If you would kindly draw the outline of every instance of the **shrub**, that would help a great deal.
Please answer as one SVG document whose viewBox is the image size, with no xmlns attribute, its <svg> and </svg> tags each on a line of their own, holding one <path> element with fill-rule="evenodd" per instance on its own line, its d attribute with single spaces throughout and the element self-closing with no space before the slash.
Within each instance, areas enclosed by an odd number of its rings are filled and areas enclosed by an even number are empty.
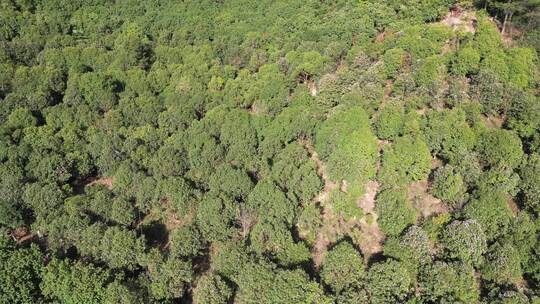
<svg viewBox="0 0 540 304">
<path fill-rule="evenodd" d="M 365 275 L 363 258 L 359 252 L 348 242 L 341 242 L 332 248 L 325 257 L 320 274 L 322 281 L 327 285 L 331 287 L 333 291 L 337 294 L 346 289 L 359 288 Z"/>
<path fill-rule="evenodd" d="M 406 55 L 405 51 L 399 48 L 392 48 L 394 49 L 387 50 L 382 57 L 384 64 L 384 70 L 386 78 L 393 79 L 397 76 L 403 64 Z"/>
<path fill-rule="evenodd" d="M 475 266 L 480 265 L 482 259 L 482 255 L 487 251 L 486 237 L 481 225 L 477 222 L 473 220 L 469 220 L 461 221 L 455 220 L 445 227 L 441 238 L 441 242 L 445 249 L 446 256 L 451 259 L 457 259 Z"/>
<path fill-rule="evenodd" d="M 435 170 L 434 177 L 431 192 L 434 196 L 449 204 L 454 207 L 459 207 L 466 197 L 466 191 L 467 189 L 464 183 L 463 179 L 460 174 L 456 173 L 453 167 L 448 165 Z"/>
<path fill-rule="evenodd" d="M 368 286 L 367 287 L 368 294 L 370 295 L 371 303 L 377 304 L 388 303 L 395 303 L 404 301 L 411 291 L 412 279 L 405 266 L 400 262 L 391 259 L 384 262 L 379 262 L 372 265 L 369 269 L 367 277 Z"/>
<path fill-rule="evenodd" d="M 407 198 L 407 193 L 405 190 L 387 189 L 380 193 L 377 197 L 376 211 L 379 217 L 378 221 L 381 228 L 385 234 L 394 236 L 399 234 L 408 226 L 414 223 L 416 219 L 416 213 L 410 202 Z"/>
<path fill-rule="evenodd" d="M 393 143 L 385 147 L 383 151 L 382 162 L 382 167 L 378 177 L 386 186 L 399 185 L 403 185 L 415 181 L 425 179 L 431 168 L 431 156 L 428 148 L 425 142 L 419 137 L 404 136 L 399 138 Z"/>
<path fill-rule="evenodd" d="M 452 64 L 451 68 L 453 73 L 458 76 L 465 76 L 472 73 L 474 73 L 479 69 L 480 56 L 479 52 L 475 49 L 471 47 L 464 47 L 457 52 Z"/>
<path fill-rule="evenodd" d="M 469 202 L 464 208 L 463 212 L 467 218 L 474 220 L 480 224 L 485 232 L 487 240 L 494 240 L 499 236 L 505 234 L 510 225 L 512 218 L 512 214 L 507 202 L 506 197 L 502 192 L 489 189 L 476 194 L 474 199 Z"/>
<path fill-rule="evenodd" d="M 392 140 L 403 133 L 404 123 L 404 115 L 402 111 L 398 105 L 389 105 L 379 110 L 379 111 L 374 124 L 375 132 L 378 138 L 383 139 L 388 139 Z"/>
<path fill-rule="evenodd" d="M 510 131 L 502 129 L 490 129 L 480 135 L 477 149 L 480 154 L 481 160 L 487 165 L 493 167 L 499 167 L 513 169 L 521 162 L 523 154 L 521 139 L 514 133 Z"/>
</svg>

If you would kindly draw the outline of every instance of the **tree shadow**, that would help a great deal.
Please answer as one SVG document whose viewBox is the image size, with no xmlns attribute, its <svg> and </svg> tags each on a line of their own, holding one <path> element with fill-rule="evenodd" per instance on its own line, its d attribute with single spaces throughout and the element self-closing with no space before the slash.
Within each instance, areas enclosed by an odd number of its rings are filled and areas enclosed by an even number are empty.
<svg viewBox="0 0 540 304">
<path fill-rule="evenodd" d="M 163 247 L 168 243 L 169 234 L 164 224 L 160 222 L 154 221 L 142 227 L 142 233 L 145 237 L 148 246 L 153 247 Z"/>
</svg>

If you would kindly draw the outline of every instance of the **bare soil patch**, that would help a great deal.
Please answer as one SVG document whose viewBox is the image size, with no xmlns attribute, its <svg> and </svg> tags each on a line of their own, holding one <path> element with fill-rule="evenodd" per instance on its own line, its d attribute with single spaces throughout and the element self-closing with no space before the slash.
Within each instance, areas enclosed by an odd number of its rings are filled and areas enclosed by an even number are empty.
<svg viewBox="0 0 540 304">
<path fill-rule="evenodd" d="M 31 233 L 29 229 L 27 227 L 23 226 L 15 229 L 10 232 L 11 236 L 16 243 L 17 245 L 21 245 L 27 242 L 27 241 L 31 241 L 38 234 L 34 233 Z"/>
<path fill-rule="evenodd" d="M 375 208 L 375 199 L 377 192 L 379 188 L 379 183 L 376 181 L 370 181 L 365 184 L 365 192 L 363 196 L 358 200 L 358 206 L 363 209 L 364 213 L 368 214 L 369 213 L 373 213 Z"/>
<path fill-rule="evenodd" d="M 512 212 L 514 216 L 517 216 L 519 213 L 520 209 L 519 207 L 513 198 L 509 196 L 508 198 L 507 196 L 507 202 L 508 206 Z"/>
<path fill-rule="evenodd" d="M 484 123 L 487 128 L 501 128 L 503 125 L 506 119 L 506 116 L 502 115 L 503 116 L 495 116 L 491 115 L 487 116 L 486 115 L 482 115 L 482 119 Z"/>
<path fill-rule="evenodd" d="M 319 204 L 322 208 L 322 222 L 321 226 L 317 232 L 315 242 L 312 248 L 312 256 L 315 270 L 318 270 L 324 260 L 329 246 L 338 240 L 341 236 L 350 235 L 363 253 L 366 263 L 371 256 L 382 251 L 382 247 L 385 237 L 378 224 L 377 219 L 378 217 L 375 211 L 376 197 L 380 184 L 376 181 L 369 181 L 363 185 L 365 190 L 363 195 L 357 199 L 357 206 L 363 210 L 364 217 L 360 219 L 354 219 L 346 221 L 340 216 L 333 211 L 332 206 L 329 202 L 332 191 L 339 190 L 346 192 L 349 186 L 347 182 L 337 183 L 329 180 L 325 166 L 310 142 L 302 141 L 301 143 L 306 149 L 317 167 L 317 171 L 324 183 L 323 191 L 315 197 L 313 203 Z M 389 142 L 379 141 L 379 155 L 383 146 Z M 376 164 L 379 168 L 380 163 Z"/>
<path fill-rule="evenodd" d="M 470 11 L 463 11 L 461 8 L 457 7 L 451 10 L 439 23 L 446 25 L 450 27 L 456 31 L 458 30 L 466 32 L 475 33 L 476 29 L 477 19 L 475 13 Z"/>
<path fill-rule="evenodd" d="M 408 197 L 411 202 L 415 208 L 419 211 L 420 215 L 424 218 L 428 218 L 432 216 L 444 213 L 450 212 L 449 207 L 439 199 L 433 196 L 428 192 L 429 184 L 427 180 L 416 182 L 411 183 L 408 188 Z"/>
<path fill-rule="evenodd" d="M 387 100 L 391 96 L 393 88 L 394 81 L 392 79 L 388 79 L 386 82 L 386 84 L 384 90 L 384 100 Z"/>
<path fill-rule="evenodd" d="M 338 187 L 338 184 L 330 180 L 329 178 L 324 164 L 315 150 L 311 142 L 307 141 L 302 141 L 300 142 L 307 151 L 311 158 L 315 163 L 317 168 L 317 172 L 323 181 L 324 185 L 323 190 L 314 199 L 314 203 L 319 203 L 322 207 L 322 225 L 318 232 L 317 230 L 315 243 L 312 249 L 312 257 L 315 269 L 318 270 L 326 254 L 328 246 L 330 245 L 335 237 L 335 229 L 331 229 L 333 225 L 329 224 L 333 222 L 334 215 L 330 207 L 327 203 L 331 192 Z"/>
<path fill-rule="evenodd" d="M 110 190 L 112 190 L 113 186 L 113 182 L 112 178 L 104 177 L 97 179 L 90 182 L 86 185 L 89 186 L 96 185 L 96 184 L 105 186 L 106 187 Z"/>
<path fill-rule="evenodd" d="M 364 212 L 365 217 L 360 220 L 360 226 L 361 234 L 357 242 L 357 244 L 360 248 L 364 256 L 366 263 L 372 255 L 382 251 L 382 244 L 385 237 L 378 224 L 378 216 L 375 212 L 376 195 L 379 188 L 379 183 L 376 181 L 369 181 L 364 185 L 365 191 L 364 195 L 358 200 L 358 205 Z"/>
</svg>

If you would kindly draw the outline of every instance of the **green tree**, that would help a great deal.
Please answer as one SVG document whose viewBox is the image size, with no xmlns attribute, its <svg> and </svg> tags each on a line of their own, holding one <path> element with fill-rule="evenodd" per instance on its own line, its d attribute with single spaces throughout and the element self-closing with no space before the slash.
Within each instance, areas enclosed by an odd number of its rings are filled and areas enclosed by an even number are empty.
<svg viewBox="0 0 540 304">
<path fill-rule="evenodd" d="M 459 49 L 452 63 L 451 69 L 454 74 L 460 76 L 465 76 L 472 73 L 474 73 L 479 69 L 480 56 L 479 52 L 475 49 L 471 47 L 466 47 Z"/>
<path fill-rule="evenodd" d="M 487 165 L 493 167 L 500 167 L 513 169 L 521 162 L 523 154 L 522 145 L 521 141 L 517 135 L 511 131 L 500 129 L 490 129 L 480 135 L 477 149 L 480 153 L 481 159 Z"/>
<path fill-rule="evenodd" d="M 316 234 L 322 223 L 321 214 L 321 210 L 315 203 L 310 203 L 303 206 L 296 220 L 296 226 L 298 230 L 299 236 L 304 239 L 307 243 L 311 245 L 315 242 L 316 238 Z"/>
<path fill-rule="evenodd" d="M 114 48 L 118 51 L 119 55 L 117 59 L 118 61 L 119 67 L 125 68 L 139 64 L 146 68 L 152 62 L 152 53 L 150 41 L 145 34 L 139 25 L 135 23 L 127 23 L 122 32 L 118 34 L 114 42 Z"/>
<path fill-rule="evenodd" d="M 296 51 L 293 51 L 286 54 L 286 58 L 288 63 L 288 67 L 289 73 L 292 79 L 296 79 L 301 81 L 305 81 L 313 77 L 313 78 L 319 76 L 323 72 L 328 61 L 328 58 L 315 51 L 310 51 L 301 53 Z"/>
<path fill-rule="evenodd" d="M 219 240 L 225 240 L 233 236 L 234 230 L 233 225 L 238 209 L 233 199 L 225 195 L 213 192 L 209 192 L 208 194 L 204 195 L 197 208 L 196 221 L 201 233 L 205 239 L 211 242 Z"/>
<path fill-rule="evenodd" d="M 522 279 L 522 273 L 520 257 L 515 248 L 510 244 L 506 243 L 504 244 L 496 243 L 490 247 L 486 255 L 486 261 L 482 268 L 482 274 L 484 279 L 500 283 L 516 283 Z"/>
<path fill-rule="evenodd" d="M 67 304 L 102 303 L 106 285 L 110 281 L 111 275 L 108 271 L 90 264 L 84 264 L 80 262 L 72 262 L 53 259 L 43 271 L 43 279 L 41 287 L 43 295 L 51 299 L 55 299 Z"/>
<path fill-rule="evenodd" d="M 366 281 L 368 282 L 367 289 L 371 303 L 380 303 L 399 302 L 404 301 L 411 292 L 413 281 L 404 264 L 394 260 L 386 260 L 388 261 L 375 263 L 369 268 Z"/>
<path fill-rule="evenodd" d="M 220 131 L 220 138 L 221 142 L 226 148 L 226 154 L 225 159 L 239 167 L 242 166 L 248 170 L 253 171 L 257 170 L 258 154 L 257 148 L 258 146 L 258 142 L 257 131 L 254 126 L 255 124 L 251 116 L 245 111 L 238 109 L 230 111 L 226 116 Z"/>
<path fill-rule="evenodd" d="M 365 274 L 363 259 L 361 255 L 350 243 L 343 241 L 338 244 L 331 249 L 326 256 L 323 262 L 320 274 L 322 281 L 332 289 L 337 295 L 346 289 L 359 288 L 362 284 Z"/>
<path fill-rule="evenodd" d="M 540 212 L 540 156 L 534 152 L 533 154 L 529 155 L 525 162 L 520 168 L 521 182 L 519 186 L 522 192 L 524 197 L 524 201 L 527 206 L 536 212 Z"/>
<path fill-rule="evenodd" d="M 175 257 L 164 257 L 161 253 L 156 250 L 151 250 L 144 258 L 143 264 L 147 267 L 146 278 L 149 280 L 148 287 L 151 297 L 158 301 L 169 300 L 182 297 L 187 289 L 190 285 L 193 276 L 191 262 Z"/>
<path fill-rule="evenodd" d="M 291 106 L 287 107 L 271 121 L 263 124 L 264 120 L 260 119 L 258 123 L 265 127 L 261 131 L 262 139 L 259 148 L 263 155 L 271 158 L 289 143 L 299 138 L 310 138 L 314 132 L 315 127 L 320 118 L 320 114 L 316 108 L 311 104 L 312 98 L 306 91 L 298 96 Z"/>
<path fill-rule="evenodd" d="M 436 55 L 425 58 L 423 64 L 419 66 L 415 74 L 415 81 L 418 87 L 429 92 L 434 91 L 433 94 L 436 94 L 439 89 L 440 89 L 443 78 L 445 75 L 446 66 L 444 62 L 441 57 Z"/>
<path fill-rule="evenodd" d="M 305 272 L 299 269 L 293 270 L 273 270 L 270 265 L 264 264 L 256 264 L 252 262 L 242 267 L 241 275 L 234 281 L 238 285 L 238 289 L 234 299 L 235 302 L 244 303 L 254 302 L 267 304 L 274 304 L 287 302 L 302 303 L 331 303 L 330 299 L 323 295 L 323 291 L 319 284 L 310 280 Z"/>
<path fill-rule="evenodd" d="M 460 221 L 456 220 L 446 226 L 444 230 L 440 241 L 444 247 L 446 256 L 451 259 L 457 259 L 475 266 L 480 264 L 482 261 L 482 256 L 487 250 L 486 237 L 481 225 L 477 222 L 473 220 Z"/>
<path fill-rule="evenodd" d="M 457 302 L 466 303 L 479 303 L 479 291 L 478 284 L 474 276 L 474 270 L 472 266 L 460 262 L 446 263 L 441 261 L 437 261 L 423 269 L 419 277 L 419 286 L 422 290 L 421 298 L 428 302 L 443 303 L 453 303 Z"/>
<path fill-rule="evenodd" d="M 482 112 L 490 114 L 496 114 L 507 112 L 508 106 L 504 97 L 505 89 L 503 82 L 494 72 L 484 69 L 480 69 L 479 73 L 472 78 L 473 87 L 472 88 L 473 96 L 479 101 L 482 106 Z"/>
<path fill-rule="evenodd" d="M 273 115 L 277 114 L 281 109 L 287 105 L 288 84 L 283 74 L 281 73 L 277 64 L 266 64 L 268 65 L 263 65 L 255 76 L 256 79 L 248 91 L 249 96 L 254 100 L 252 107 L 257 111 L 259 111 Z M 302 65 L 296 68 L 302 69 L 307 73 L 312 73 L 316 72 L 317 68 L 312 69 Z"/>
<path fill-rule="evenodd" d="M 398 260 L 406 266 L 412 276 L 416 276 L 421 268 L 432 263 L 432 248 L 433 246 L 426 231 L 419 226 L 413 225 L 408 228 L 398 237 L 390 237 L 385 241 L 384 248 L 384 255 Z"/>
<path fill-rule="evenodd" d="M 519 175 L 509 168 L 496 167 L 483 172 L 478 178 L 476 184 L 476 188 L 480 191 L 488 191 L 495 188 L 499 191 L 506 193 L 511 196 L 516 195 L 518 185 L 520 181 Z"/>
<path fill-rule="evenodd" d="M 104 297 L 104 303 L 111 304 L 117 303 L 122 304 L 139 304 L 148 301 L 148 297 L 145 292 L 141 290 L 141 286 L 135 282 L 128 280 L 125 282 L 120 282 L 119 280 L 115 280 L 107 286 L 106 291 Z"/>
<path fill-rule="evenodd" d="M 292 143 L 283 149 L 273 160 L 272 173 L 272 177 L 280 187 L 285 190 L 291 199 L 303 202 L 309 202 L 322 188 L 322 182 L 320 178 L 317 174 L 317 170 L 315 162 L 309 158 L 308 152 L 300 145 L 296 143 Z"/>
<path fill-rule="evenodd" d="M 500 292 L 497 296 L 496 294 L 496 298 L 493 302 L 493 303 L 502 304 L 524 304 L 531 303 L 527 297 L 524 293 L 512 290 L 508 291 Z M 534 300 L 531 302 L 534 303 Z"/>
<path fill-rule="evenodd" d="M 384 70 L 386 77 L 391 79 L 395 79 L 401 68 L 405 60 L 406 52 L 401 49 L 397 48 L 393 48 L 386 51 L 382 57 L 384 64 Z"/>
<path fill-rule="evenodd" d="M 99 245 L 100 249 L 100 257 L 112 268 L 119 268 L 134 269 L 137 265 L 137 258 L 141 256 L 144 250 L 144 241 L 135 235 L 134 231 L 121 229 L 122 228 L 112 227 L 105 230 L 103 234 Z"/>
<path fill-rule="evenodd" d="M 331 205 L 333 210 L 335 214 L 340 216 L 347 220 L 356 220 L 360 219 L 364 216 L 364 212 L 358 205 L 358 198 L 364 194 L 364 190 L 362 185 L 354 185 L 347 186 L 346 192 L 336 189 L 330 193 L 330 200 L 329 205 Z"/>
<path fill-rule="evenodd" d="M 421 180 L 427 177 L 431 167 L 431 157 L 428 147 L 422 138 L 418 137 L 405 136 L 397 139 L 390 145 L 388 145 L 384 148 L 382 158 L 382 167 L 379 173 L 379 180 L 388 186 L 400 186 L 415 181 Z"/>
<path fill-rule="evenodd" d="M 282 191 L 270 180 L 261 180 L 257 184 L 249 195 L 246 202 L 246 207 L 249 211 L 254 213 L 260 220 L 267 219 L 272 222 L 279 222 L 281 221 L 291 225 L 299 207 L 295 203 L 290 201 Z"/>
<path fill-rule="evenodd" d="M 21 204 L 22 189 L 21 184 L 23 183 L 24 173 L 22 169 L 18 167 L 15 163 L 11 162 L 12 163 L 6 163 L 0 164 L 0 191 L 1 195 L 0 202 L 0 225 L 7 227 L 14 228 L 23 224 L 24 223 L 23 208 Z"/>
<path fill-rule="evenodd" d="M 461 109 L 451 109 L 453 110 L 431 111 L 426 114 L 426 122 L 423 131 L 426 138 L 426 142 L 435 155 L 439 156 L 453 163 L 457 162 L 463 158 L 463 154 L 467 151 L 472 150 L 476 141 L 476 137 L 474 132 L 470 127 L 467 121 L 466 113 Z"/>
<path fill-rule="evenodd" d="M 404 114 L 400 108 L 398 104 L 393 104 L 383 108 L 378 111 L 378 115 L 375 122 L 374 126 L 375 132 L 378 138 L 388 140 L 392 140 L 394 139 L 403 133 L 404 125 Z"/>
<path fill-rule="evenodd" d="M 37 246 L 32 244 L 29 248 L 16 248 L 14 243 L 11 242 L 5 230 L 0 229 L 1 234 L 0 237 L 0 302 L 6 303 L 23 304 L 37 303 L 42 298 L 39 286 L 42 275 L 42 263 L 43 255 Z"/>
<path fill-rule="evenodd" d="M 466 217 L 476 221 L 481 224 L 486 236 L 487 240 L 493 240 L 506 232 L 511 222 L 512 212 L 509 208 L 505 194 L 499 191 L 494 191 L 486 190 L 475 194 L 475 197 L 464 207 L 463 211 Z"/>
<path fill-rule="evenodd" d="M 540 124 L 540 116 L 539 111 L 540 103 L 539 99 L 529 92 L 512 86 L 507 87 L 507 95 L 510 100 L 510 104 L 508 112 L 507 124 L 510 129 L 514 130 L 522 137 L 528 137 L 533 135 L 534 131 Z"/>
<path fill-rule="evenodd" d="M 209 180 L 209 187 L 212 191 L 224 193 L 229 196 L 238 199 L 245 199 L 253 187 L 253 183 L 248 175 L 244 172 L 242 170 L 233 168 L 230 164 L 223 164 L 216 168 Z"/>
<path fill-rule="evenodd" d="M 378 221 L 384 233 L 391 236 L 399 235 L 406 227 L 414 223 L 417 217 L 416 212 L 407 198 L 407 194 L 406 190 L 392 189 L 387 189 L 377 195 L 376 211 L 379 217 Z"/>
<path fill-rule="evenodd" d="M 375 175 L 375 164 L 377 152 L 377 146 L 376 139 L 371 132 L 368 118 L 364 110 L 360 107 L 354 107 L 334 114 L 322 124 L 316 135 L 316 142 L 315 147 L 323 160 L 327 161 L 327 168 L 330 178 L 336 181 L 344 179 L 352 183 L 356 181 L 364 181 L 368 180 Z"/>
<path fill-rule="evenodd" d="M 233 293 L 232 289 L 228 285 L 219 275 L 211 273 L 203 276 L 197 281 L 195 289 L 193 291 L 193 300 L 195 304 L 216 304 L 227 303 L 230 299 Z"/>
<path fill-rule="evenodd" d="M 172 257 L 176 257 L 193 258 L 201 255 L 205 247 L 204 240 L 196 226 L 192 225 L 185 225 L 177 228 L 169 234 L 169 238 L 170 242 L 169 252 Z"/>
<path fill-rule="evenodd" d="M 433 183 L 430 191 L 434 196 L 451 205 L 451 206 L 458 207 L 460 206 L 467 196 L 466 192 L 467 188 L 460 174 L 455 172 L 455 170 L 452 166 L 446 165 L 448 166 L 441 167 L 435 171 L 433 179 Z"/>
<path fill-rule="evenodd" d="M 512 48 L 508 50 L 508 54 L 506 58 L 509 69 L 509 81 L 515 85 L 521 88 L 529 88 L 533 80 L 533 73 L 534 62 L 537 58 L 536 52 L 530 48 Z"/>
</svg>

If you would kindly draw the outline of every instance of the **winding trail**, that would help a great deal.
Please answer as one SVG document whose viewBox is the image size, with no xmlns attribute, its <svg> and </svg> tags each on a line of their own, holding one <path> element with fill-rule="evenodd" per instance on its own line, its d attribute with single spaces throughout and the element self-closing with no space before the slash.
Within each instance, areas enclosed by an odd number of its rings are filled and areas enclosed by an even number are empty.
<svg viewBox="0 0 540 304">
<path fill-rule="evenodd" d="M 310 141 L 300 141 L 316 165 L 318 174 L 324 182 L 324 189 L 314 198 L 313 203 L 320 205 L 322 209 L 321 220 L 321 225 L 317 231 L 315 241 L 312 247 L 312 257 L 315 269 L 318 270 L 323 262 L 329 246 L 333 243 L 337 241 L 339 237 L 347 234 L 351 235 L 354 234 L 360 236 L 355 239 L 356 244 L 362 252 L 366 263 L 371 256 L 382 251 L 382 244 L 385 237 L 380 228 L 377 221 L 378 216 L 375 211 L 376 196 L 379 188 L 379 183 L 376 181 L 369 181 L 364 184 L 365 193 L 357 199 L 357 206 L 363 210 L 364 216 L 360 219 L 354 219 L 347 221 L 333 212 L 332 206 L 329 202 L 331 192 L 339 188 L 346 192 L 347 186 L 346 182 L 339 184 L 329 179 L 325 166 Z M 379 155 L 382 145 L 382 143 L 379 148 Z M 377 167 L 381 166 L 377 163 Z"/>
<path fill-rule="evenodd" d="M 336 232 L 332 233 L 335 228 L 334 228 L 332 224 L 335 217 L 330 205 L 328 203 L 332 191 L 338 188 L 338 184 L 330 180 L 329 178 L 324 164 L 315 150 L 311 142 L 305 140 L 300 142 L 307 151 L 311 158 L 315 163 L 317 168 L 317 172 L 323 181 L 324 185 L 323 190 L 314 199 L 313 203 L 319 204 L 322 208 L 322 223 L 320 228 L 316 234 L 316 239 L 312 249 L 312 257 L 315 269 L 318 270 L 326 254 L 328 247 L 331 243 L 334 237 L 330 237 Z"/>
<path fill-rule="evenodd" d="M 375 211 L 376 196 L 379 188 L 379 183 L 376 181 L 368 181 L 364 186 L 365 192 L 363 196 L 358 200 L 357 204 L 363 211 L 365 216 L 360 221 L 360 228 L 362 232 L 361 238 L 357 242 L 357 244 L 360 248 L 364 256 L 365 261 L 367 262 L 371 256 L 382 251 L 382 244 L 385 237 L 378 224 L 378 216 Z"/>
</svg>

